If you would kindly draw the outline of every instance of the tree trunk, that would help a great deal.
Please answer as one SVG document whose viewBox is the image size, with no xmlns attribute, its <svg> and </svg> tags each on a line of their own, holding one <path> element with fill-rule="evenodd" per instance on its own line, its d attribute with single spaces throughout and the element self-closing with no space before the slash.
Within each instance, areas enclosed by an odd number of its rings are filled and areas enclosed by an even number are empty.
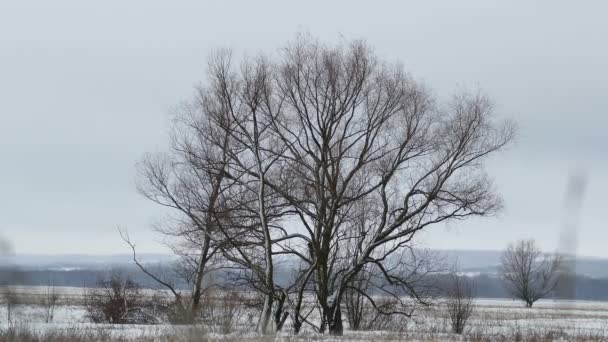
<svg viewBox="0 0 608 342">
<path fill-rule="evenodd" d="M 338 302 L 332 311 L 331 320 L 332 321 L 328 321 L 328 330 L 330 335 L 337 336 L 342 336 L 343 334 L 343 329 L 341 309 L 339 304 Z"/>
<path fill-rule="evenodd" d="M 275 301 L 276 308 L 275 312 L 275 316 L 274 318 L 276 331 L 280 331 L 283 327 L 284 323 L 288 316 L 288 314 L 285 310 L 285 304 L 286 296 L 285 292 L 281 292 L 280 296 L 277 301 Z"/>
<path fill-rule="evenodd" d="M 293 309 L 294 333 L 296 336 L 300 331 L 303 321 L 300 314 L 302 308 L 302 304 L 304 296 L 304 292 L 307 283 L 310 277 L 314 272 L 315 268 L 310 268 L 306 273 L 302 283 L 300 285 L 296 300 L 296 304 Z"/>
<path fill-rule="evenodd" d="M 200 300 L 202 295 L 203 277 L 206 270 L 207 257 L 210 246 L 210 236 L 205 236 L 203 247 L 200 260 L 197 268 L 196 279 L 192 295 L 192 304 L 187 317 L 182 318 L 188 322 L 192 322 L 197 315 L 200 308 Z"/>
<path fill-rule="evenodd" d="M 268 326 L 270 321 L 272 310 L 272 305 L 273 301 L 272 294 L 267 294 L 265 300 L 264 299 L 264 304 L 261 315 L 258 329 L 260 333 L 265 334 L 268 332 Z"/>
<path fill-rule="evenodd" d="M 274 294 L 274 274 L 272 254 L 272 244 L 270 228 L 268 224 L 266 213 L 265 192 L 265 177 L 264 170 L 262 166 L 262 159 L 260 155 L 259 148 L 260 141 L 259 140 L 260 134 L 258 128 L 257 114 L 254 110 L 253 115 L 254 143 L 253 150 L 255 155 L 257 170 L 260 178 L 258 182 L 258 213 L 264 238 L 265 270 L 264 276 L 266 291 L 265 295 L 264 306 L 261 315 L 259 330 L 262 334 L 266 334 L 268 330 L 268 326 L 271 319 Z"/>
<path fill-rule="evenodd" d="M 302 321 L 300 319 L 298 314 L 297 313 L 293 315 L 294 319 L 293 327 L 294 331 L 294 335 L 300 334 L 299 333 L 302 325 Z"/>
</svg>

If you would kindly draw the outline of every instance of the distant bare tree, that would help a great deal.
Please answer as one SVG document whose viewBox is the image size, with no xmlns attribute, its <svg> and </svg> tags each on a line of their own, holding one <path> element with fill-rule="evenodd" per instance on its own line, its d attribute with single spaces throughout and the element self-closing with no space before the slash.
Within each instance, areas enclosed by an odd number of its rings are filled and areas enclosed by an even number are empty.
<svg viewBox="0 0 608 342">
<path fill-rule="evenodd" d="M 545 254 L 538 248 L 534 240 L 522 240 L 509 245 L 507 249 L 503 252 L 501 259 L 501 275 L 507 288 L 513 297 L 523 300 L 526 304 L 526 307 L 532 307 L 533 303 L 540 299 L 549 295 L 557 286 L 562 258 L 557 254 Z"/>
<path fill-rule="evenodd" d="M 53 321 L 55 309 L 57 302 L 59 298 L 59 294 L 58 294 L 55 286 L 52 280 L 49 280 L 45 292 L 43 300 L 43 305 L 45 309 L 45 319 L 46 323 L 50 323 Z"/>
<path fill-rule="evenodd" d="M 446 290 L 446 302 L 447 312 L 449 316 L 453 333 L 461 334 L 463 333 L 469 319 L 475 309 L 474 297 L 475 297 L 473 281 L 469 277 L 458 275 L 455 271 L 450 274 Z"/>
</svg>

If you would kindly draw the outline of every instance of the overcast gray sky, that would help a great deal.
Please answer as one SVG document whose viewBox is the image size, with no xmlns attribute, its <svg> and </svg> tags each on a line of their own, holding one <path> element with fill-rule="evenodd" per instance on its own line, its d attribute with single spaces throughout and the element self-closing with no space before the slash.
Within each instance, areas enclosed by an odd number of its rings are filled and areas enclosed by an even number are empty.
<svg viewBox="0 0 608 342">
<path fill-rule="evenodd" d="M 516 119 L 521 128 L 517 142 L 509 151 L 493 159 L 489 169 L 507 205 L 500 218 L 460 222 L 446 226 L 435 226 L 421 237 L 428 246 L 439 248 L 498 249 L 517 238 L 536 238 L 546 250 L 557 248 L 560 227 L 565 217 L 564 206 L 568 174 L 577 169 L 587 174 L 588 184 L 580 221 L 579 253 L 608 257 L 608 205 L 608 143 L 605 136 L 608 125 L 608 1 L 385 1 L 183 1 L 117 0 L 95 1 L 67 0 L 43 1 L 0 1 L 0 234 L 11 241 L 16 253 L 128 253 L 115 228 L 126 227 L 142 252 L 163 251 L 148 226 L 160 212 L 136 193 L 134 165 L 145 152 L 164 148 L 166 141 L 171 107 L 192 96 L 192 87 L 204 77 L 207 56 L 214 48 L 231 47 L 239 53 L 273 52 L 298 32 L 308 32 L 324 41 L 363 38 L 376 48 L 380 57 L 402 61 L 406 69 L 444 98 L 461 87 L 481 89 L 495 100 L 497 113 Z"/>
</svg>

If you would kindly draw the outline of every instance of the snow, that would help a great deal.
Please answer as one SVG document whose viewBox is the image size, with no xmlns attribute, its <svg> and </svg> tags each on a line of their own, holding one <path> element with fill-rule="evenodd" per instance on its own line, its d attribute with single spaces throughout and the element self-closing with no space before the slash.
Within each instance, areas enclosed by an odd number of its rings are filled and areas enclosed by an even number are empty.
<svg viewBox="0 0 608 342">
<path fill-rule="evenodd" d="M 470 320 L 467 329 L 468 333 L 477 333 L 488 335 L 520 331 L 524 333 L 532 331 L 558 331 L 569 336 L 589 334 L 608 337 L 608 302 L 545 300 L 538 301 L 532 308 L 525 308 L 522 302 L 502 299 L 477 299 L 476 310 Z M 56 292 L 66 297 L 55 308 L 54 317 L 52 323 L 47 323 L 45 307 L 35 304 L 20 304 L 12 307 L 12 322 L 37 332 L 77 329 L 102 329 L 114 336 L 132 337 L 155 336 L 192 328 L 187 326 L 173 326 L 168 324 L 150 325 L 125 325 L 95 324 L 87 321 L 85 308 L 81 305 L 84 288 L 57 288 Z M 449 319 L 441 308 L 436 307 L 418 311 L 416 316 L 401 328 L 409 334 L 433 334 L 437 336 L 451 336 L 449 323 Z M 46 287 L 21 287 L 13 290 L 21 295 L 42 296 L 46 293 Z M 371 339 L 376 336 L 391 334 L 391 332 L 381 331 L 363 333 L 346 331 L 345 338 L 367 336 Z M 7 320 L 7 305 L 0 305 L 0 329 L 6 329 L 11 325 Z M 236 334 L 246 339 L 253 329 L 248 328 L 249 318 L 243 318 L 242 326 Z M 303 332 L 303 336 L 311 337 L 316 335 L 309 330 Z M 222 335 L 213 333 L 214 338 L 220 339 Z M 291 333 L 284 332 L 285 337 Z"/>
</svg>

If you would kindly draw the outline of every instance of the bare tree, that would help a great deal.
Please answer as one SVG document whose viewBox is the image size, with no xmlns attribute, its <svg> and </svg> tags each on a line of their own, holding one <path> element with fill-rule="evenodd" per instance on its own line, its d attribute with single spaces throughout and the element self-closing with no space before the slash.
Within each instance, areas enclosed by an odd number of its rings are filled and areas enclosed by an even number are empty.
<svg viewBox="0 0 608 342">
<path fill-rule="evenodd" d="M 385 265 L 390 255 L 410 246 L 416 232 L 437 223 L 472 216 L 491 215 L 502 206 L 482 168 L 485 159 L 509 143 L 515 133 L 513 124 L 493 120 L 489 99 L 479 95 L 463 94 L 455 97 L 448 106 L 439 106 L 426 89 L 414 81 L 397 66 L 378 61 L 368 46 L 361 42 L 354 42 L 344 46 L 328 47 L 308 38 L 300 38 L 286 48 L 275 68 L 273 101 L 282 105 L 271 127 L 282 154 L 277 156 L 281 170 L 278 179 L 264 179 L 267 186 L 285 198 L 296 213 L 302 235 L 298 246 L 307 246 L 297 254 L 311 266 L 316 298 L 321 310 L 320 332 L 328 329 L 333 334 L 342 334 L 341 302 L 348 285 L 368 263 L 377 267 L 387 283 L 408 288 L 409 283 Z M 354 236 L 349 233 L 359 201 L 375 203 L 364 234 Z M 340 262 L 342 246 L 353 242 L 363 251 L 350 263 Z M 251 175 L 260 177 L 255 171 L 248 171 Z"/>
<path fill-rule="evenodd" d="M 458 275 L 455 271 L 450 274 L 446 290 L 446 306 L 453 332 L 459 334 L 463 333 L 469 319 L 475 310 L 474 293 L 474 285 L 471 279 L 465 276 Z"/>
<path fill-rule="evenodd" d="M 46 323 L 50 323 L 53 321 L 55 309 L 59 296 L 53 281 L 49 279 L 45 292 L 43 300 L 43 305 L 45 309 L 45 319 Z"/>
<path fill-rule="evenodd" d="M 515 132 L 514 124 L 493 118 L 491 102 L 483 95 L 463 93 L 442 106 L 424 86 L 415 81 L 398 65 L 378 60 L 369 46 L 359 40 L 329 47 L 308 37 L 300 36 L 282 50 L 278 58 L 245 59 L 239 71 L 233 71 L 230 53 L 220 53 L 212 59 L 208 81 L 199 88 L 194 106 L 190 106 L 168 162 L 144 164 L 144 178 L 151 187 L 144 187 L 144 195 L 154 201 L 179 211 L 181 221 L 196 229 L 198 235 L 190 236 L 180 229 L 176 235 L 194 242 L 209 239 L 210 253 L 220 254 L 231 264 L 245 269 L 251 285 L 264 299 L 258 329 L 266 332 L 272 306 L 275 313 L 284 311 L 283 304 L 289 303 L 296 332 L 303 322 L 337 335 L 342 334 L 342 305 L 344 297 L 361 272 L 372 270 L 376 289 L 396 299 L 406 295 L 424 305 L 429 288 L 421 278 L 434 268 L 412 252 L 416 233 L 438 223 L 475 216 L 491 215 L 501 208 L 501 203 L 483 169 L 485 160 L 510 142 Z M 299 267 L 293 283 L 285 287 L 278 286 L 273 276 L 275 259 L 283 256 L 297 257 Z M 320 318 L 318 325 L 309 321 L 309 313 L 301 312 L 304 296 L 313 293 Z M 411 315 L 411 307 L 404 301 L 399 306 L 384 307 L 384 314 Z M 376 309 L 383 310 L 369 295 L 367 299 Z"/>
<path fill-rule="evenodd" d="M 143 271 L 173 293 L 179 306 L 193 318 L 199 309 L 201 295 L 208 289 L 204 285 L 205 276 L 221 267 L 243 270 L 247 272 L 232 272 L 231 284 L 246 285 L 264 296 L 258 328 L 263 333 L 267 332 L 273 310 L 275 314 L 275 327 L 279 328 L 286 321 L 286 289 L 276 286 L 274 279 L 274 255 L 282 253 L 273 251 L 276 235 L 285 240 L 286 231 L 276 224 L 287 208 L 286 203 L 275 191 L 266 187 L 266 177 L 275 177 L 276 170 L 270 170 L 280 152 L 267 153 L 275 146 L 268 130 L 274 110 L 267 102 L 269 75 L 268 67 L 263 60 L 244 64 L 239 75 L 232 70 L 230 52 L 222 51 L 212 58 L 209 64 L 209 84 L 197 88 L 195 100 L 182 106 L 177 114 L 169 153 L 147 156 L 139 166 L 141 179 L 137 187 L 145 197 L 165 207 L 172 209 L 174 213 L 155 229 L 168 238 L 168 244 L 182 260 L 181 272 L 192 285 L 191 298 L 186 300 L 169 280 L 153 273 L 137 260 L 134 245 L 125 233 L 124 238 L 133 250 L 135 262 Z M 245 172 L 252 169 L 256 176 Z"/>
<path fill-rule="evenodd" d="M 507 288 L 513 297 L 523 300 L 526 304 L 526 307 L 532 307 L 533 303 L 542 298 L 547 296 L 554 290 L 558 283 L 561 258 L 558 254 L 545 254 L 538 248 L 534 240 L 522 240 L 509 245 L 507 249 L 503 252 L 501 259 L 501 275 Z"/>
<path fill-rule="evenodd" d="M 148 154 L 138 166 L 139 176 L 138 189 L 143 196 L 156 203 L 170 210 L 164 220 L 155 226 L 156 231 L 163 235 L 167 244 L 179 258 L 178 266 L 174 271 L 184 281 L 191 286 L 191 291 L 186 294 L 178 290 L 170 278 L 155 273 L 148 269 L 137 259 L 135 246 L 127 234 L 123 234 L 123 238 L 132 248 L 134 261 L 140 269 L 173 294 L 177 310 L 183 312 L 184 322 L 192 322 L 199 313 L 201 297 L 211 284 L 206 279 L 209 274 L 221 268 L 221 257 L 223 245 L 226 240 L 220 226 L 229 226 L 233 210 L 227 207 L 230 198 L 235 196 L 231 182 L 226 179 L 225 172 L 229 162 L 228 155 L 232 141 L 228 133 L 231 128 L 230 117 L 224 116 L 223 111 L 211 107 L 217 105 L 208 100 L 214 90 L 207 92 L 199 89 L 194 101 L 181 106 L 175 117 L 169 153 Z M 221 92 L 222 88 L 214 91 Z"/>
<path fill-rule="evenodd" d="M 276 254 L 273 249 L 278 237 L 285 241 L 287 233 L 278 223 L 289 209 L 286 202 L 272 189 L 267 186 L 267 178 L 277 179 L 274 167 L 283 151 L 276 150 L 276 139 L 270 129 L 278 110 L 279 106 L 270 101 L 272 90 L 270 64 L 263 58 L 243 61 L 239 72 L 235 72 L 232 68 L 230 52 L 224 51 L 217 54 L 210 63 L 209 84 L 207 88 L 200 88 L 200 92 L 206 94 L 204 102 L 216 127 L 223 130 L 233 143 L 229 146 L 222 146 L 221 141 L 209 139 L 208 143 L 215 146 L 225 152 L 230 160 L 227 167 L 221 171 L 234 182 L 233 186 L 241 191 L 234 191 L 229 200 L 233 209 L 231 222 L 219 225 L 223 235 L 228 242 L 227 247 L 223 249 L 225 257 L 230 261 L 250 271 L 246 283 L 264 297 L 258 327 L 260 333 L 267 333 L 274 306 L 275 314 L 275 328 L 279 328 L 284 320 L 285 289 L 280 288 L 274 281 L 274 259 Z M 255 176 L 248 172 L 252 170 Z"/>
</svg>

